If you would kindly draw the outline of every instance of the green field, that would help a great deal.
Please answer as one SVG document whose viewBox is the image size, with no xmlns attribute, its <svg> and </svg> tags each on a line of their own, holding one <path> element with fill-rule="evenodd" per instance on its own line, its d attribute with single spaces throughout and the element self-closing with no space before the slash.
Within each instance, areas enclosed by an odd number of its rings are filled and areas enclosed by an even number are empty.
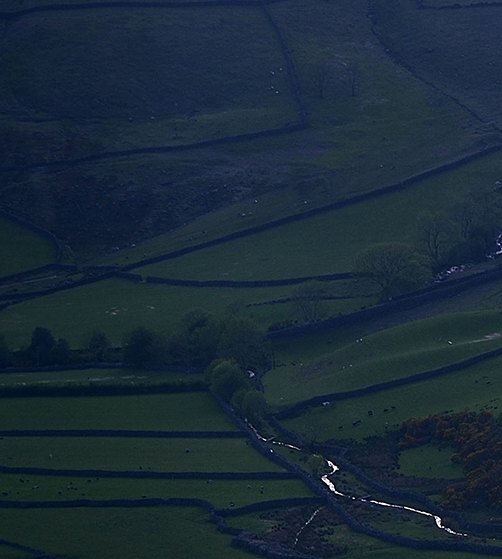
<svg viewBox="0 0 502 559">
<path fill-rule="evenodd" d="M 401 452 L 399 457 L 400 473 L 410 476 L 417 476 L 435 478 L 459 478 L 463 477 L 462 467 L 457 464 L 453 464 L 450 459 L 451 455 L 455 452 L 455 448 L 440 448 L 428 445 L 405 450 Z"/>
<path fill-rule="evenodd" d="M 38 326 L 42 325 L 51 330 L 56 338 L 65 337 L 72 347 L 82 347 L 89 332 L 95 329 L 103 330 L 114 345 L 121 345 L 124 333 L 138 326 L 143 326 L 170 334 L 178 328 L 181 317 L 191 310 L 200 309 L 222 318 L 231 305 L 238 305 L 244 314 L 251 316 L 264 331 L 271 324 L 282 320 L 300 318 L 297 310 L 292 303 L 279 301 L 289 298 L 296 286 L 287 286 L 267 288 L 245 288 L 179 287 L 155 284 L 138 284 L 125 280 L 111 279 L 27 301 L 3 310 L 0 316 L 0 330 L 5 332 L 8 343 L 14 348 L 29 345 L 32 332 Z M 351 312 L 373 301 L 373 297 L 368 298 L 366 294 L 358 295 L 355 289 L 343 283 L 334 282 L 325 288 L 335 297 L 339 295 L 343 298 L 325 301 L 326 315 Z M 277 304 L 261 304 L 279 300 Z"/>
<path fill-rule="evenodd" d="M 158 498 L 184 498 L 205 499 L 218 508 L 229 508 L 230 501 L 239 507 L 263 501 L 296 497 L 312 497 L 310 490 L 299 480 L 242 479 L 236 480 L 206 480 L 126 479 L 94 478 L 48 475 L 2 474 L 1 481 L 0 508 L 2 500 L 31 501 L 67 501 L 76 499 L 99 500 Z"/>
<path fill-rule="evenodd" d="M 502 157 L 498 152 L 450 172 L 423 181 L 406 190 L 306 219 L 174 259 L 136 269 L 137 274 L 183 279 L 251 280 L 309 276 L 352 271 L 357 253 L 374 243 L 389 242 L 398 238 L 404 242 L 415 243 L 418 236 L 418 225 L 421 214 L 440 212 L 451 213 L 453 203 L 474 189 L 490 193 L 497 178 Z M 252 209 L 259 214 L 260 201 Z"/>
<path fill-rule="evenodd" d="M 354 439 L 360 441 L 372 436 L 381 436 L 388 430 L 397 428 L 405 419 L 412 417 L 425 417 L 432 414 L 450 411 L 460 412 L 467 408 L 473 411 L 490 410 L 497 416 L 502 411 L 502 382 L 498 374 L 502 362 L 500 358 L 430 380 L 390 389 L 366 396 L 335 402 L 326 407 L 319 406 L 296 418 L 283 422 L 288 428 L 322 440 L 331 439 Z M 361 419 L 361 424 L 355 427 L 352 424 Z M 370 410 L 375 413 L 371 416 L 367 415 Z"/>
<path fill-rule="evenodd" d="M 226 557 L 229 546 L 229 538 L 216 536 L 204 510 L 184 507 L 119 509 L 92 508 L 29 510 L 24 516 L 2 509 L 0 501 L 0 517 L 8 513 L 9 522 L 2 522 L 0 537 L 55 554 L 79 553 L 78 557 L 136 557 L 140 548 L 142 557 L 164 557 L 166 545 L 181 557 Z M 262 471 L 273 472 L 284 471 L 248 446 L 245 439 L 177 439 L 73 437 L 13 437 L 0 439 L 0 464 L 11 467 L 39 467 L 78 470 L 87 469 L 128 470 L 145 474 L 149 471 L 250 472 Z M 2 428 L 7 429 L 86 429 L 229 430 L 236 429 L 208 393 L 188 393 L 175 395 L 83 398 L 14 398 L 2 400 Z M 181 497 L 205 499 L 220 507 L 240 506 L 272 499 L 313 496 L 306 486 L 297 480 L 254 480 L 245 478 L 234 481 L 210 480 L 155 480 L 149 479 L 64 476 L 54 475 L 0 474 L 1 500 L 30 501 L 50 501 L 161 498 Z M 156 525 L 156 536 L 141 544 L 144 538 L 142 523 Z M 104 521 L 107 526 L 107 540 L 97 536 Z M 178 537 L 180 532 L 194 534 L 193 542 Z M 77 539 L 59 536 L 68 532 L 78 534 Z M 241 557 L 233 549 L 229 557 Z M 53 530 L 54 522 L 58 522 L 60 530 Z M 166 529 L 158 530 L 165 521 Z"/>
<path fill-rule="evenodd" d="M 52 385 L 50 386 L 70 386 L 74 384 L 82 384 L 97 383 L 105 385 L 127 385 L 136 384 L 187 383 L 203 380 L 203 375 L 192 373 L 188 375 L 177 372 L 120 368 L 120 369 L 94 369 L 35 372 L 12 372 L 0 376 L 0 387 Z"/>
<path fill-rule="evenodd" d="M 167 552 L 173 556 L 197 559 L 250 559 L 253 555 L 243 552 L 230 546 L 231 536 L 219 533 L 205 511 L 194 507 L 160 507 L 156 508 L 132 508 L 92 509 L 86 508 L 51 510 L 36 509 L 23 511 L 0 509 L 1 537 L 11 541 L 21 541 L 26 545 L 37 548 L 58 556 L 68 556 L 91 557 L 95 559 L 109 559 L 113 557 L 136 559 L 139 555 L 146 559 L 160 559 L 165 557 Z M 28 554 L 7 556 L 7 557 L 27 559 Z M 179 538 L 184 533 L 187 537 Z"/>
<path fill-rule="evenodd" d="M 413 322 L 348 342 L 337 350 L 316 361 L 307 358 L 305 363 L 301 360 L 270 371 L 266 375 L 264 381 L 269 401 L 278 407 L 317 395 L 352 390 L 436 369 L 501 347 L 502 341 L 500 334 L 502 320 L 498 311 L 486 311 L 448 315 Z M 276 362 L 281 364 L 281 356 L 276 356 Z M 336 332 L 332 332 L 332 337 L 336 337 Z"/>
<path fill-rule="evenodd" d="M 54 469 L 94 469 L 128 471 L 136 471 L 150 469 L 154 471 L 230 472 L 283 471 L 280 467 L 268 461 L 248 445 L 244 439 L 152 439 L 94 437 L 75 438 L 55 437 L 5 437 L 0 448 L 0 461 L 12 467 L 41 467 Z"/>
<path fill-rule="evenodd" d="M 0 413 L 2 429 L 90 429 L 163 430 L 186 431 L 235 430 L 235 426 L 222 412 L 215 400 L 207 392 L 195 392 L 191 393 L 136 396 L 108 396 L 77 398 L 69 397 L 3 398 Z"/>
<path fill-rule="evenodd" d="M 5 0 L 0 7 L 0 185 L 2 207 L 53 232 L 65 248 L 62 262 L 76 264 L 75 272 L 33 275 L 24 284 L 2 286 L 8 296 L 75 282 L 96 273 L 88 265 L 113 264 L 141 275 L 186 280 L 276 280 L 355 271 L 358 253 L 377 243 L 398 241 L 418 247 L 419 225 L 424 215 L 441 215 L 444 222 L 454 221 L 448 243 L 462 246 L 461 226 L 472 217 L 469 249 L 482 238 L 497 209 L 502 163 L 501 151 L 471 161 L 469 156 L 502 145 L 502 112 L 500 104 L 500 6 L 420 10 L 416 0 L 288 0 L 262 5 L 210 5 L 208 0 L 150 7 L 98 5 L 90 0 L 53 0 L 49 9 L 12 17 L 7 13 L 45 7 L 39 0 Z M 0 473 L 0 538 L 39 549 L 35 554 L 0 545 L 0 559 L 26 559 L 43 554 L 71 559 L 145 558 L 236 559 L 256 557 L 231 546 L 232 536 L 218 532 L 207 511 L 196 506 L 152 506 L 146 498 L 195 498 L 226 509 L 277 499 L 314 496 L 299 479 L 266 479 L 285 470 L 256 451 L 246 437 L 203 438 L 193 432 L 222 431 L 236 434 L 237 427 L 209 391 L 139 395 L 153 385 L 201 380 L 203 376 L 133 368 L 4 373 L 0 377 L 0 431 L 15 431 L 0 436 L 0 467 L 46 469 L 46 474 Z M 262 378 L 269 411 L 274 412 L 312 397 L 353 390 L 437 369 L 502 347 L 502 283 L 494 281 L 441 300 L 298 337 L 263 341 L 274 365 Z M 498 421 L 502 407 L 502 356 L 434 378 L 310 408 L 284 425 L 306 439 L 305 452 L 274 444 L 283 439 L 263 418 L 259 430 L 271 438 L 268 447 L 318 477 L 328 463 L 309 455 L 309 442 L 328 442 L 348 449 L 345 455 L 390 484 L 397 480 L 438 500 L 440 479 L 461 479 L 463 470 L 449 460 L 453 449 L 424 446 L 400 452 L 398 471 L 390 434 L 407 419 L 441 413 L 489 410 Z M 179 287 L 114 278 L 13 304 L 0 311 L 0 332 L 12 350 L 27 348 L 34 328 L 44 326 L 75 349 L 87 346 L 90 331 L 105 331 L 116 356 L 126 333 L 141 325 L 173 339 L 189 310 L 201 309 L 222 322 L 235 315 L 250 317 L 264 333 L 269 326 L 302 321 L 295 285 L 264 288 Z M 333 544 L 347 559 L 474 559 L 481 555 L 406 549 L 354 532 L 320 504 L 241 515 L 228 523 L 319 556 L 336 556 L 321 544 Z M 51 263 L 56 257 L 54 245 L 26 229 L 0 219 L 0 277 Z M 359 521 L 384 531 L 422 539 L 455 540 L 426 517 L 336 497 Z M 374 306 L 380 300 L 378 288 L 366 278 L 323 282 L 322 319 Z M 454 161 L 459 165 L 390 193 L 277 226 L 272 222 L 383 189 Z M 152 265 L 130 268 L 140 261 L 269 223 L 270 229 Z M 185 431 L 185 437 L 41 436 L 36 430 Z M 338 471 L 332 480 L 345 495 L 388 499 L 349 472 Z M 307 127 L 282 134 L 230 141 L 231 137 L 280 128 L 297 121 L 304 101 Z M 148 472 L 203 473 L 203 479 L 148 479 Z M 92 500 L 135 499 L 138 507 L 93 507 Z M 46 385 L 48 395 L 61 388 L 92 389 L 93 396 L 43 396 Z M 82 476 L 84 469 L 135 473 L 139 477 Z M 478 508 L 467 515 L 483 521 L 501 512 Z M 102 385 L 109 394 L 116 384 L 118 393 L 138 387 L 138 395 L 96 395 Z M 423 0 L 424 7 L 450 7 L 449 0 Z M 222 473 L 239 474 L 239 480 L 208 479 Z M 383 436 L 381 449 L 360 448 Z M 466 273 L 496 268 L 491 260 Z M 243 414 L 246 396 L 232 400 Z M 75 499 L 89 500 L 87 506 L 67 507 Z M 103 152 L 127 150 L 124 154 L 103 159 Z M 477 195 L 490 197 L 489 208 L 482 207 Z M 459 6 L 472 6 L 474 0 L 459 0 Z M 473 535 L 459 541 L 481 542 Z M 28 508 L 11 508 L 9 500 Z"/>
<path fill-rule="evenodd" d="M 219 288 L 184 288 L 150 284 L 144 285 L 122 280 L 108 280 L 43 297 L 14 306 L 1 313 L 0 321 L 9 341 L 15 348 L 28 343 L 33 329 L 41 324 L 51 329 L 56 337 L 66 337 L 72 346 L 79 347 L 83 342 L 84 336 L 94 329 L 103 329 L 114 344 L 120 345 L 124 333 L 139 325 L 169 332 L 176 328 L 180 318 L 190 310 L 197 308 L 219 315 L 233 302 L 255 302 L 271 300 L 288 296 L 289 288 L 275 288 L 255 290 L 242 290 Z M 265 321 L 273 322 L 283 317 L 284 310 L 273 306 L 265 306 L 258 309 L 265 314 Z"/>
<path fill-rule="evenodd" d="M 44 238 L 32 231 L 5 218 L 0 218 L 0 237 L 3 241 L 0 247 L 0 277 L 22 272 L 51 263 L 56 258 L 56 251 L 54 246 L 48 239 Z"/>
</svg>

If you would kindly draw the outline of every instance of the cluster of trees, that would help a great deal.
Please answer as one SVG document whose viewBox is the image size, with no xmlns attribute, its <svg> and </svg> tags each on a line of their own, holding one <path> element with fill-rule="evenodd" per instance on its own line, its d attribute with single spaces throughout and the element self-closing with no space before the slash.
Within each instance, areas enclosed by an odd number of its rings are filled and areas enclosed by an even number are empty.
<svg viewBox="0 0 502 559">
<path fill-rule="evenodd" d="M 341 60 L 335 57 L 329 57 L 325 56 L 311 63 L 308 69 L 306 77 L 309 85 L 308 89 L 319 99 L 325 99 L 328 94 L 340 94 L 340 92 L 345 90 L 351 97 L 355 97 L 359 88 L 360 74 L 359 67 L 356 60 Z"/>
<path fill-rule="evenodd" d="M 17 365 L 34 366 L 63 365 L 71 362 L 71 353 L 68 341 L 64 337 L 56 340 L 49 329 L 41 327 L 36 327 L 32 333 L 30 345 L 17 351 L 13 351 L 9 348 L 4 335 L 0 333 L 0 368 L 4 368 Z"/>
<path fill-rule="evenodd" d="M 232 358 L 244 369 L 262 370 L 267 364 L 268 348 L 263 333 L 250 317 L 237 315 L 229 316 L 218 319 L 209 313 L 199 310 L 193 310 L 183 316 L 177 330 L 171 334 L 153 331 L 143 327 L 134 328 L 124 336 L 122 347 L 123 363 L 139 364 L 148 363 L 169 365 L 174 364 L 183 366 L 188 369 L 207 367 L 215 358 Z"/>
<path fill-rule="evenodd" d="M 356 259 L 356 271 L 366 276 L 380 287 L 382 300 L 421 287 L 442 271 L 453 266 L 482 260 L 496 249 L 496 240 L 502 229 L 502 198 L 498 192 L 473 192 L 454 205 L 450 214 L 438 213 L 424 214 L 419 218 L 415 244 L 399 242 L 391 242 L 376 244 L 359 253 Z"/>
<path fill-rule="evenodd" d="M 444 491 L 442 506 L 459 510 L 469 507 L 487 506 L 500 510 L 502 506 L 502 425 L 499 417 L 498 421 L 491 412 L 483 411 L 478 413 L 465 411 L 457 414 L 437 414 L 422 418 L 411 418 L 404 422 L 401 426 L 399 448 L 408 448 L 428 444 L 439 444 L 453 446 L 457 451 L 451 455 L 452 462 L 461 464 L 465 473 L 465 481 L 450 486 Z"/>
<path fill-rule="evenodd" d="M 467 262 L 478 261 L 495 250 L 495 242 L 502 229 L 502 198 L 498 191 L 486 192 L 474 191 L 455 204 L 450 213 L 438 213 L 423 215 L 419 221 L 418 234 L 418 246 L 428 258 L 433 272 L 437 273 L 447 267 Z"/>
<path fill-rule="evenodd" d="M 216 358 L 233 358 L 239 366 L 245 369 L 261 370 L 266 366 L 268 355 L 268 347 L 264 335 L 251 318 L 241 315 L 233 315 L 218 319 L 205 311 L 193 310 L 183 316 L 176 330 L 169 334 L 144 327 L 137 327 L 127 332 L 124 336 L 121 348 L 113 348 L 108 337 L 104 332 L 97 330 L 90 332 L 85 338 L 83 348 L 78 350 L 71 350 L 67 340 L 63 338 L 56 340 L 48 328 L 38 327 L 33 331 L 30 345 L 17 351 L 11 351 L 6 342 L 4 336 L 0 334 L 0 369 L 12 366 L 39 366 L 118 361 L 133 365 L 175 365 L 188 369 L 205 368 Z"/>
<path fill-rule="evenodd" d="M 253 382 L 254 376 L 253 372 L 244 370 L 235 359 L 220 358 L 213 361 L 206 370 L 205 379 L 211 390 L 215 393 L 223 400 L 230 404 L 236 413 L 253 424 L 256 428 L 261 429 L 266 427 L 266 417 L 268 413 L 267 404 L 263 393 L 256 389 Z"/>
<path fill-rule="evenodd" d="M 356 271 L 367 277 L 381 289 L 381 299 L 386 300 L 398 294 L 422 287 L 432 276 L 426 257 L 413 246 L 399 242 L 388 242 L 374 245 L 359 253 L 356 260 Z"/>
<path fill-rule="evenodd" d="M 101 362 L 120 361 L 120 351 L 112 348 L 109 338 L 101 331 L 92 331 L 85 337 L 83 349 L 71 349 L 69 343 L 66 338 L 55 339 L 50 329 L 38 326 L 32 332 L 30 344 L 18 350 L 11 350 L 7 343 L 4 335 L 0 332 L 0 369 L 11 367 L 37 367 L 57 365 L 65 365 Z"/>
</svg>

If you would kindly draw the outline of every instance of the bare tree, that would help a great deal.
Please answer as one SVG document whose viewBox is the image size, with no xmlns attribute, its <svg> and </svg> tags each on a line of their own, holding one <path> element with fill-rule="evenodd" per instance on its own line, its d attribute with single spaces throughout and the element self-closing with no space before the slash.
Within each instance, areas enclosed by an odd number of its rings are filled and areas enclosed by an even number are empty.
<svg viewBox="0 0 502 559">
<path fill-rule="evenodd" d="M 345 73 L 344 81 L 347 83 L 350 89 L 350 93 L 351 97 L 355 97 L 357 88 L 358 76 L 358 68 L 356 64 L 350 64 L 344 63 Z"/>
<path fill-rule="evenodd" d="M 374 245 L 359 253 L 356 260 L 356 271 L 366 276 L 381 288 L 383 297 L 387 298 L 404 291 L 418 287 L 431 275 L 424 262 L 424 258 L 410 245 L 398 242 L 389 242 Z"/>
<path fill-rule="evenodd" d="M 322 283 L 317 281 L 311 281 L 300 285 L 294 290 L 292 299 L 296 308 L 300 315 L 301 319 L 305 322 L 312 322 L 320 318 L 322 311 L 322 297 L 324 290 Z"/>
<path fill-rule="evenodd" d="M 448 253 L 455 244 L 455 233 L 453 224 L 445 214 L 441 213 L 423 215 L 419 221 L 418 230 L 418 237 L 419 245 L 431 261 L 433 269 L 437 271 L 445 265 Z"/>
<path fill-rule="evenodd" d="M 326 90 L 332 81 L 334 74 L 333 67 L 327 58 L 313 63 L 312 64 L 309 70 L 309 79 L 316 94 L 320 99 L 324 99 L 326 92 Z"/>
</svg>

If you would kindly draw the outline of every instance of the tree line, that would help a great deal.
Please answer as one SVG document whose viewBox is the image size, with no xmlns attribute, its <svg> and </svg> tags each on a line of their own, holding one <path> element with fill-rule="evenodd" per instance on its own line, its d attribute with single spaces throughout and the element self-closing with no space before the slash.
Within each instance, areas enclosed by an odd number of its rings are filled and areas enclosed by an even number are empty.
<svg viewBox="0 0 502 559">
<path fill-rule="evenodd" d="M 15 367 L 35 367 L 92 363 L 120 362 L 133 366 L 149 365 L 174 366 L 188 371 L 205 369 L 214 359 L 220 358 L 233 359 L 242 369 L 260 371 L 266 366 L 269 353 L 264 333 L 250 317 L 235 314 L 217 318 L 211 314 L 198 309 L 185 314 L 180 320 L 177 328 L 171 333 L 162 332 L 141 326 L 133 328 L 125 333 L 120 347 L 113 347 L 107 334 L 100 330 L 93 330 L 86 335 L 81 348 L 72 349 L 65 338 L 56 339 L 50 329 L 40 326 L 34 329 L 31 336 L 30 344 L 15 351 L 10 349 L 4 335 L 0 333 L 0 368 Z"/>
<path fill-rule="evenodd" d="M 160 365 L 182 367 L 188 372 L 205 369 L 204 385 L 233 407 L 235 412 L 252 423 L 258 428 L 266 429 L 267 405 L 263 394 L 255 387 L 258 375 L 267 365 L 269 353 L 264 334 L 249 317 L 236 315 L 219 319 L 204 311 L 193 310 L 183 316 L 176 331 L 169 335 L 140 326 L 125 332 L 121 348 L 113 348 L 108 337 L 104 332 L 96 330 L 89 333 L 82 349 L 71 350 L 67 340 L 63 338 L 56 340 L 49 329 L 37 326 L 32 333 L 30 345 L 13 352 L 9 349 L 4 336 L 0 334 L 0 368 L 28 366 L 37 367 L 55 365 L 69 366 L 88 363 L 102 363 L 119 361 L 132 366 Z M 173 390 L 187 389 L 185 386 L 174 386 Z"/>
</svg>

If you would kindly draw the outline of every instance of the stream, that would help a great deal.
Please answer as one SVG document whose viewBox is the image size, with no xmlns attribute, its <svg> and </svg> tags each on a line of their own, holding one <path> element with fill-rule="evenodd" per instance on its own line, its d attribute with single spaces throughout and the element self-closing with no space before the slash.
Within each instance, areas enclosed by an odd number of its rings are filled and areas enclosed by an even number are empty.
<svg viewBox="0 0 502 559">
<path fill-rule="evenodd" d="M 427 517 L 433 519 L 437 528 L 456 536 L 462 536 L 466 537 L 468 534 L 457 532 L 444 525 L 440 516 L 430 513 L 426 511 L 407 506 L 374 500 L 368 497 L 357 497 L 345 494 L 337 490 L 336 486 L 329 478 L 341 469 L 331 461 L 323 457 L 323 459 L 331 470 L 328 473 L 321 476 L 321 481 L 327 486 L 330 491 L 339 497 L 382 507 L 398 509 Z M 272 439 L 267 439 L 260 435 L 254 427 L 250 425 L 255 434 L 261 441 L 281 446 L 302 452 L 307 452 L 296 446 Z M 317 514 L 317 509 L 307 522 L 297 534 L 295 544 L 301 533 Z"/>
<path fill-rule="evenodd" d="M 449 528 L 443 525 L 441 517 L 425 511 L 404 505 L 401 505 L 378 501 L 365 497 L 357 498 L 353 496 L 349 496 L 339 492 L 334 484 L 329 478 L 329 476 L 334 474 L 340 469 L 332 462 L 325 459 L 331 471 L 321 477 L 321 481 L 336 495 L 344 498 L 348 498 L 362 502 L 383 507 L 392 508 L 403 510 L 428 517 L 433 518 L 437 527 L 451 534 L 458 536 L 467 536 L 467 534 L 456 532 Z"/>
<path fill-rule="evenodd" d="M 462 264 L 453 266 L 437 274 L 434 279 L 435 282 L 440 282 L 444 280 L 449 276 L 455 273 L 462 272 L 466 271 L 474 265 L 471 264 Z M 486 260 L 493 260 L 502 255 L 502 232 L 497 237 L 495 241 L 495 249 L 492 253 L 486 254 Z"/>
</svg>

